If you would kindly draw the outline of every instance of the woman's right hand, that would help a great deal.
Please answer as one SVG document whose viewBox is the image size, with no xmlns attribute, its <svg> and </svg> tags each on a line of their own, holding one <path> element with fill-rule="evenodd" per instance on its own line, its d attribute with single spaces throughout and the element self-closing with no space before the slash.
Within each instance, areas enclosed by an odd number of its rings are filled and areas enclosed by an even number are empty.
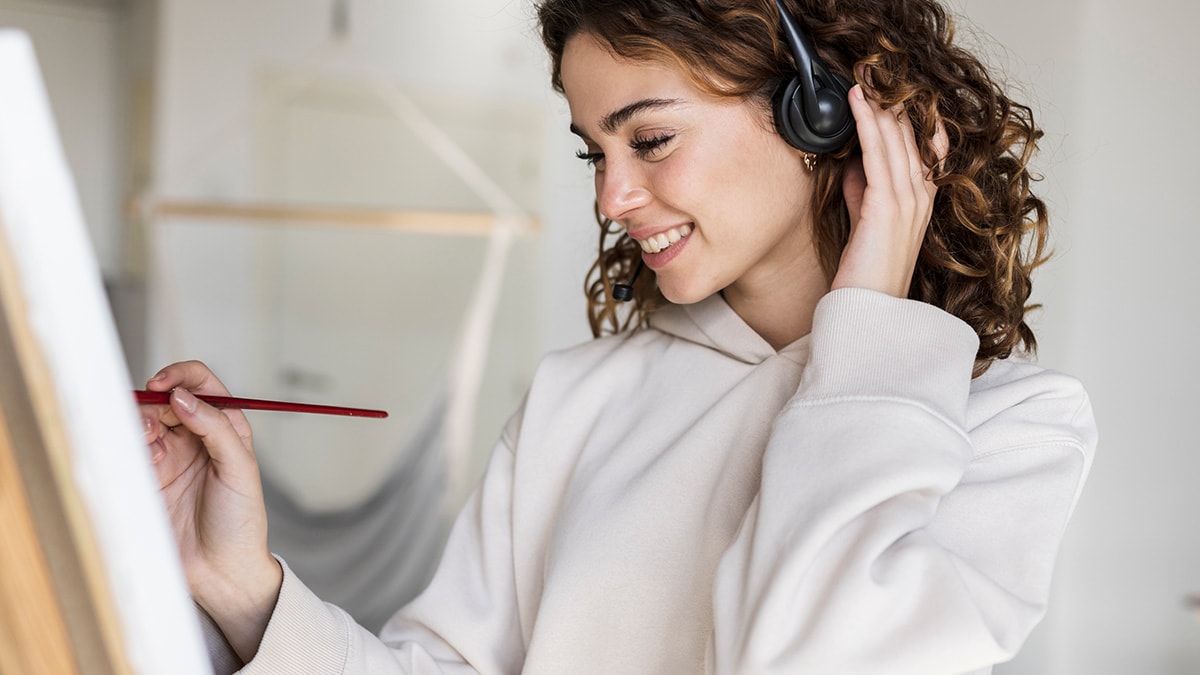
<svg viewBox="0 0 1200 675">
<path fill-rule="evenodd" d="M 217 409 L 199 400 L 194 394 L 230 395 L 226 388 L 202 362 L 190 361 L 168 365 L 146 383 L 150 391 L 172 391 L 169 405 L 141 405 L 146 438 L 192 596 L 213 618 L 242 660 L 249 661 L 256 652 L 274 608 L 282 581 L 282 571 L 267 545 L 267 521 L 260 476 L 252 442 L 251 428 L 240 410 Z"/>
</svg>

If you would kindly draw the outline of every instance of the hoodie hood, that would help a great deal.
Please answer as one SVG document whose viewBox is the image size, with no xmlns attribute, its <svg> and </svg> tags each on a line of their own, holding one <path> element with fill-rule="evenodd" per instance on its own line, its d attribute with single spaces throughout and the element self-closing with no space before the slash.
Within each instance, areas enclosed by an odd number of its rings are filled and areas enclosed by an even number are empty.
<svg viewBox="0 0 1200 675">
<path fill-rule="evenodd" d="M 750 364 L 758 364 L 774 356 L 782 356 L 803 365 L 807 361 L 809 336 L 804 336 L 777 352 L 730 307 L 722 295 L 718 293 L 691 305 L 669 304 L 652 313 L 649 323 L 651 327 L 662 332 L 718 351 L 736 360 Z"/>
</svg>

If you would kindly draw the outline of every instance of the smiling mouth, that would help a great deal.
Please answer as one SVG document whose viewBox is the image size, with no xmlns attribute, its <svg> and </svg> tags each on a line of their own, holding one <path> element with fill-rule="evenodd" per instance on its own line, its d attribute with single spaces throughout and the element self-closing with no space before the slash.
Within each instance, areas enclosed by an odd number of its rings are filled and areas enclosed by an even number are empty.
<svg viewBox="0 0 1200 675">
<path fill-rule="evenodd" d="M 649 253 L 658 253 L 668 248 L 691 234 L 693 230 L 692 226 L 688 225 L 683 225 L 643 240 L 637 240 L 644 252 Z"/>
</svg>

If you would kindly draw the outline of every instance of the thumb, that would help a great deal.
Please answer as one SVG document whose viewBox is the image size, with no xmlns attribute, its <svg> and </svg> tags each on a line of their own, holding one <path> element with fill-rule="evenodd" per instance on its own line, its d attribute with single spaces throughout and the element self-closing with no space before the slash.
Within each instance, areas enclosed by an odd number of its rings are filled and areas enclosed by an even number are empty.
<svg viewBox="0 0 1200 675">
<path fill-rule="evenodd" d="M 849 158 L 843 178 L 843 196 L 848 212 L 852 231 L 860 219 L 864 195 L 867 185 L 867 180 L 861 157 L 856 156 Z"/>
</svg>

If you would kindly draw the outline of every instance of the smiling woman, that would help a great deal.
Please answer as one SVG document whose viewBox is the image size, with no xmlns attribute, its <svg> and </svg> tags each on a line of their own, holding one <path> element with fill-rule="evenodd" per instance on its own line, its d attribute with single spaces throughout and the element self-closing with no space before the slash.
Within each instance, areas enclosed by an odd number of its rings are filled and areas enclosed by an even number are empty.
<svg viewBox="0 0 1200 675">
<path fill-rule="evenodd" d="M 910 168 L 922 172 L 942 156 L 934 181 L 943 195 L 934 201 L 918 260 L 894 275 L 903 295 L 935 304 L 967 321 L 982 338 L 975 374 L 1021 345 L 1034 350 L 1037 341 L 1025 320 L 1033 270 L 1044 262 L 1049 223 L 1044 203 L 1030 190 L 1034 179 L 1028 166 L 1042 132 L 1034 123 L 1030 108 L 1008 97 L 979 59 L 952 42 L 954 23 L 938 3 L 920 2 L 905 8 L 903 22 L 919 30 L 901 30 L 888 13 L 880 15 L 872 3 L 804 3 L 799 14 L 816 38 L 819 52 L 837 66 L 827 79 L 855 74 L 865 79 L 882 107 L 903 110 L 919 132 L 913 136 L 921 161 Z M 673 3 L 645 2 L 643 12 L 587 12 L 571 3 L 548 3 L 542 8 L 543 35 L 553 60 L 552 83 L 566 94 L 565 57 L 570 36 L 583 27 L 616 59 L 677 69 L 676 78 L 689 81 L 698 95 L 739 102 L 761 113 L 761 123 L 768 128 L 782 124 L 771 112 L 792 72 L 786 42 L 768 2 L 752 10 L 736 4 L 698 3 L 694 17 L 672 12 Z M 859 143 L 853 143 L 821 156 L 805 154 L 811 185 L 796 181 L 782 191 L 805 193 L 818 265 L 830 282 L 841 267 L 852 223 L 843 192 L 846 176 L 856 177 Z M 622 322 L 610 296 L 613 279 L 627 278 L 640 256 L 638 243 L 601 208 L 601 251 L 589 282 L 592 328 L 596 335 L 642 324 L 662 300 L 652 274 L 641 281 L 632 313 Z M 944 125 L 953 152 L 946 156 L 936 148 L 938 123 Z M 644 138 L 637 147 L 657 154 L 666 137 Z M 637 102 L 621 112 L 621 122 L 642 107 Z M 709 40 L 695 40 L 695 34 L 719 28 Z M 590 151 L 582 155 L 593 163 L 600 157 Z M 771 156 L 746 154 L 767 161 Z M 734 152 L 722 164 L 742 155 Z"/>
<path fill-rule="evenodd" d="M 572 128 L 588 146 L 583 156 L 594 166 L 598 210 L 606 220 L 619 223 L 638 248 L 645 265 L 656 273 L 657 292 L 673 303 L 692 304 L 722 290 L 734 309 L 778 349 L 809 331 L 809 317 L 803 312 L 769 314 L 756 323 L 742 300 L 750 302 L 767 294 L 813 304 L 827 289 L 805 221 L 813 185 L 802 154 L 790 150 L 763 112 L 737 98 L 715 96 L 698 90 L 684 73 L 668 66 L 625 59 L 586 33 L 565 43 L 562 78 L 574 121 Z"/>
<path fill-rule="evenodd" d="M 1030 270 L 1040 262 L 1046 222 L 1043 204 L 1031 191 L 1028 161 L 1039 133 L 1024 107 L 1005 96 L 976 58 L 955 45 L 946 12 L 932 0 L 544 0 L 537 9 L 555 86 L 566 96 L 583 159 L 593 167 L 602 246 L 588 288 L 594 328 L 617 332 L 545 358 L 521 407 L 504 428 L 483 480 L 458 518 L 434 578 L 424 593 L 393 616 L 377 638 L 310 592 L 288 566 L 269 554 L 249 427 L 243 417 L 221 415 L 191 394 L 220 394 L 223 386 L 198 362 L 167 366 L 147 388 L 177 391 L 170 404 L 144 410 L 193 591 L 249 672 L 703 673 L 979 674 L 1016 654 L 1045 609 L 1058 546 L 1090 465 L 1096 437 L 1089 399 L 1078 381 L 1027 362 L 1035 340 L 1024 320 Z M 813 115 L 808 99 L 854 128 L 829 143 L 808 143 L 787 110 Z M 629 318 L 621 320 L 609 292 L 644 264 Z"/>
</svg>

